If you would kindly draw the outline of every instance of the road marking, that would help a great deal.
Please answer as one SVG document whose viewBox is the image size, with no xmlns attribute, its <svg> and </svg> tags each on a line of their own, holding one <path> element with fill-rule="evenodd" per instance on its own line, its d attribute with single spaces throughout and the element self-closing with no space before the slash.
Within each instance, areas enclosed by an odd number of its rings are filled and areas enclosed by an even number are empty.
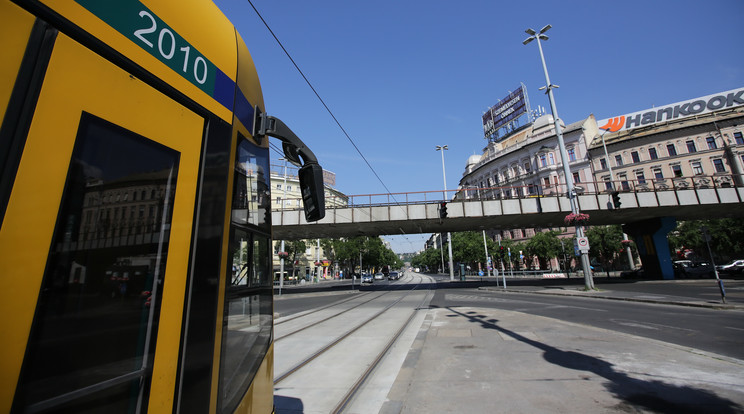
<svg viewBox="0 0 744 414">
<path fill-rule="evenodd" d="M 743 331 L 744 331 L 744 329 L 740 328 L 732 327 L 727 327 L 729 326 L 725 327 L 726 328 L 734 330 Z"/>
<path fill-rule="evenodd" d="M 610 321 L 616 323 L 620 325 L 632 327 L 637 327 L 652 330 L 658 330 L 661 328 L 671 329 L 685 331 L 694 333 L 699 331 L 695 330 L 660 324 L 648 323 L 641 323 L 633 321 L 628 320 L 616 319 L 610 319 Z"/>
<path fill-rule="evenodd" d="M 525 300 L 518 300 L 497 298 L 488 296 L 453 294 L 445 294 L 445 300 L 474 301 L 494 302 L 505 303 L 526 303 L 540 306 L 537 308 L 522 308 L 526 310 L 539 309 L 543 310 L 548 309 L 571 308 L 575 309 L 588 310 L 596 312 L 608 312 L 608 310 L 595 308 L 584 307 L 569 305 L 546 305 L 545 303 Z M 521 309 L 517 310 L 521 312 Z"/>
</svg>

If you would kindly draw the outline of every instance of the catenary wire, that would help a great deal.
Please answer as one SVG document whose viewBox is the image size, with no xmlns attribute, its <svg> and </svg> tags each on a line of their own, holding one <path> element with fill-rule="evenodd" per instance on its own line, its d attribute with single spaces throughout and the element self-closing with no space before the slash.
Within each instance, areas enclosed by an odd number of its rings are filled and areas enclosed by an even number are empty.
<svg viewBox="0 0 744 414">
<path fill-rule="evenodd" d="M 295 61 L 255 6 L 251 0 L 247 0 L 259 18 L 267 29 L 298 72 L 309 87 L 340 129 L 344 135 L 354 148 L 377 179 L 392 198 L 396 205 L 403 209 L 403 207 L 395 197 L 364 155 L 329 107 L 325 102 L 299 66 Z M 401 234 L 408 242 L 412 244 L 406 234 Z M 408 215 L 407 209 L 404 209 L 406 216 Z"/>
</svg>

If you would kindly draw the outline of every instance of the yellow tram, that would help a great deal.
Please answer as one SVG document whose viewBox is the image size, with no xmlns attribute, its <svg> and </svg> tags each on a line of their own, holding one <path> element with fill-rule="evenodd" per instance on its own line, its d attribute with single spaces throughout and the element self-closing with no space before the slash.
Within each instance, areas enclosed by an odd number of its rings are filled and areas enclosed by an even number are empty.
<svg viewBox="0 0 744 414">
<path fill-rule="evenodd" d="M 323 218 L 322 171 L 311 151 L 279 120 L 266 116 L 261 89 L 251 56 L 233 26 L 210 0 L 0 0 L 0 39 L 4 56 L 0 63 L 0 109 L 3 115 L 0 131 L 0 339 L 0 412 L 26 413 L 161 412 L 198 413 L 270 413 L 273 407 L 273 318 L 268 135 L 281 139 L 287 158 L 299 165 L 307 221 Z"/>
</svg>

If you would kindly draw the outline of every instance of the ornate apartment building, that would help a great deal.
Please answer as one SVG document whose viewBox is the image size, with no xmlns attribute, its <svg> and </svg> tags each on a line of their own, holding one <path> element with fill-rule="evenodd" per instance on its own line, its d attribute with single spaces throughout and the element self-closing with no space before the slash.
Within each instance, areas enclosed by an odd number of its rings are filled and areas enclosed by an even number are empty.
<svg viewBox="0 0 744 414">
<path fill-rule="evenodd" d="M 744 90 L 731 91 L 652 109 L 599 122 L 599 132 L 588 147 L 596 182 L 603 183 L 599 186 L 606 191 L 612 187 L 619 191 L 722 186 L 731 186 L 735 181 L 741 183 L 744 159 Z M 606 156 L 601 138 L 603 137 L 607 151 Z M 646 118 L 648 123 L 638 122 Z"/>
<path fill-rule="evenodd" d="M 566 192 L 566 184 L 560 152 L 552 115 L 543 115 L 530 124 L 525 125 L 499 141 L 489 143 L 481 156 L 475 155 L 469 158 L 459 186 L 458 198 L 467 199 L 482 197 L 496 199 L 558 194 Z M 593 176 L 587 150 L 587 143 L 591 140 L 596 129 L 596 121 L 591 114 L 588 118 L 564 127 L 562 131 L 570 169 L 574 183 L 585 191 L 594 191 Z M 520 240 L 529 238 L 541 229 L 525 228 L 517 229 L 494 229 L 489 233 L 491 237 Z M 560 228 L 567 235 L 573 233 L 571 228 Z"/>
</svg>

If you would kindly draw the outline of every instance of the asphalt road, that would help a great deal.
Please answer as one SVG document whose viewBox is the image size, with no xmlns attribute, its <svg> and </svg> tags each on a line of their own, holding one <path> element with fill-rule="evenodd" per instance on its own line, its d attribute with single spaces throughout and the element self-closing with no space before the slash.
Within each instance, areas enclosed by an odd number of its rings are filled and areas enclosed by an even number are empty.
<svg viewBox="0 0 744 414">
<path fill-rule="evenodd" d="M 430 307 L 451 308 L 463 306 L 493 308 L 523 312 L 635 335 L 716 353 L 739 359 L 744 359 L 744 310 L 721 310 L 671 305 L 652 304 L 570 296 L 561 296 L 478 290 L 478 283 L 440 283 Z M 353 294 L 350 286 L 330 291 L 284 295 L 275 299 L 275 310 L 276 316 L 285 316 L 344 299 L 352 295 L 395 288 L 395 282 L 379 281 L 371 286 L 365 286 Z M 657 282 L 629 283 L 616 284 L 617 289 L 639 292 L 650 296 L 661 294 L 694 297 L 707 302 L 720 301 L 720 293 L 714 280 L 700 280 L 681 283 Z M 744 294 L 744 287 L 740 280 L 726 288 L 731 299 L 737 299 Z M 552 281 L 551 284 L 580 283 L 572 281 Z"/>
</svg>

